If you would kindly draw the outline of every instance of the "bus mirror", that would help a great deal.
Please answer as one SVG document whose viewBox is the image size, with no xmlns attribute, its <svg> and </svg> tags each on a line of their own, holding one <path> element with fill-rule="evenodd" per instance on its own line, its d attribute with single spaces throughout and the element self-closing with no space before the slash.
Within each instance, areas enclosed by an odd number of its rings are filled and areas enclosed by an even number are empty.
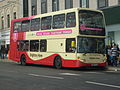
<svg viewBox="0 0 120 90">
<path fill-rule="evenodd" d="M 71 43 L 71 47 L 75 47 L 76 45 L 75 46 L 75 41 L 72 41 Z"/>
</svg>

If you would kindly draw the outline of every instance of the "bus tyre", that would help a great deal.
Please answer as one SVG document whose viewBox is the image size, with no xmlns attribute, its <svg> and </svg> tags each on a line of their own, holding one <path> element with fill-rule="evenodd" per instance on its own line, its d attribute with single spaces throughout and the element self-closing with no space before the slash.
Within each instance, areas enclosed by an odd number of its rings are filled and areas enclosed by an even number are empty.
<svg viewBox="0 0 120 90">
<path fill-rule="evenodd" d="M 62 68 L 62 64 L 61 57 L 57 56 L 55 59 L 54 64 L 55 68 L 59 69 Z"/>
<path fill-rule="evenodd" d="M 20 64 L 24 66 L 26 65 L 26 57 L 23 55 L 22 55 L 20 60 Z"/>
</svg>

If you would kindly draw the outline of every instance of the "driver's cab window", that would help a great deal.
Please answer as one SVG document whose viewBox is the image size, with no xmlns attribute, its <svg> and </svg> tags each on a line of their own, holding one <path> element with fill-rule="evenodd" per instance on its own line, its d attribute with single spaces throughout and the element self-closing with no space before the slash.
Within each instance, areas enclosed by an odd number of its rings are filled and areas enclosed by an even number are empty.
<svg viewBox="0 0 120 90">
<path fill-rule="evenodd" d="M 74 53 L 76 49 L 76 43 L 75 38 L 70 38 L 66 39 L 66 52 L 73 52 Z"/>
</svg>

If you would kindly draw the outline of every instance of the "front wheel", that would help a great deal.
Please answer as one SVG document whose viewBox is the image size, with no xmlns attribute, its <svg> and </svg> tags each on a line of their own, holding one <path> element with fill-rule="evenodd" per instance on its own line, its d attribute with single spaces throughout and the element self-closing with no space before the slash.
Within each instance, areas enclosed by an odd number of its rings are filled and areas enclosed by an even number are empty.
<svg viewBox="0 0 120 90">
<path fill-rule="evenodd" d="M 57 56 L 55 59 L 54 64 L 55 68 L 59 69 L 62 68 L 62 64 L 61 57 Z"/>
<path fill-rule="evenodd" d="M 25 66 L 26 64 L 26 58 L 23 54 L 23 56 L 21 56 L 20 63 L 21 65 Z"/>
</svg>

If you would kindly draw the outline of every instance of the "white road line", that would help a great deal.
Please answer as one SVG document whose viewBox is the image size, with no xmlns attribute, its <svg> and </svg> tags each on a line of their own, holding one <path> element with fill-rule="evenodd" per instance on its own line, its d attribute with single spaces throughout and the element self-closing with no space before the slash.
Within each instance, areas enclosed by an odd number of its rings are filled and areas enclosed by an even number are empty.
<svg viewBox="0 0 120 90">
<path fill-rule="evenodd" d="M 83 72 L 86 73 L 90 73 L 93 74 L 91 73 L 95 74 L 99 74 L 99 72 Z"/>
<path fill-rule="evenodd" d="M 94 82 L 88 81 L 85 82 L 88 83 L 98 85 L 111 87 L 116 88 L 120 88 L 120 86 L 112 85 L 101 83 Z"/>
<path fill-rule="evenodd" d="M 104 71 L 107 72 L 118 72 L 116 71 Z"/>
<path fill-rule="evenodd" d="M 60 73 L 60 75 L 64 75 L 75 76 L 81 76 L 79 74 L 69 73 Z"/>
<path fill-rule="evenodd" d="M 65 78 L 59 77 L 50 76 L 42 75 L 33 74 L 29 74 L 28 75 L 37 77 L 41 77 L 50 78 L 59 79 L 63 79 Z"/>
</svg>

